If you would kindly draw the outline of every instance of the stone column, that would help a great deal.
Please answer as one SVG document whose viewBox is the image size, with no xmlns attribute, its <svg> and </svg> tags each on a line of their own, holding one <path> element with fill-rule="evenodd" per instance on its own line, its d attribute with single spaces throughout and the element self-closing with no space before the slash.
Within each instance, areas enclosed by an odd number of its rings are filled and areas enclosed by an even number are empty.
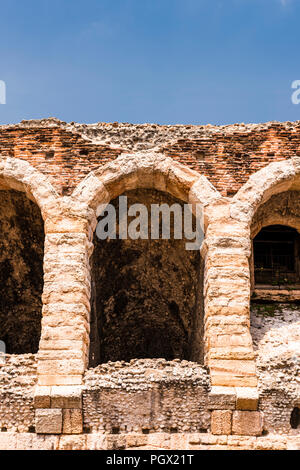
<svg viewBox="0 0 300 470">
<path fill-rule="evenodd" d="M 251 253 L 250 231 L 247 225 L 230 218 L 228 202 L 224 199 L 213 204 L 207 211 L 207 216 L 209 221 L 204 245 L 202 249 L 202 254 L 205 258 L 204 286 L 205 318 L 205 361 L 210 370 L 211 383 L 212 387 L 209 399 L 209 406 L 212 411 L 212 432 L 216 434 L 224 433 L 229 434 L 234 433 L 234 426 L 243 425 L 243 432 L 248 435 L 260 435 L 262 431 L 262 422 L 259 412 L 257 412 L 258 400 L 256 368 L 250 328 L 250 276 L 249 261 Z M 245 415 L 250 426 L 245 426 Z"/>
<path fill-rule="evenodd" d="M 45 216 L 45 233 L 44 277 L 42 329 L 38 358 L 38 384 L 35 395 L 36 419 L 36 432 L 41 433 L 77 433 L 82 432 L 82 415 L 81 390 L 82 378 L 88 362 L 89 330 L 90 300 L 90 280 L 89 257 L 92 247 L 91 238 L 93 229 L 90 214 L 79 203 L 75 204 L 68 198 L 63 198 L 54 206 L 48 206 Z"/>
<path fill-rule="evenodd" d="M 249 259 L 251 252 L 251 246 L 249 230 L 246 226 L 230 218 L 229 213 L 229 206 L 227 201 L 220 201 L 212 206 L 209 210 L 209 223 L 207 231 L 205 244 L 202 250 L 205 257 L 204 290 L 205 304 L 205 359 L 211 373 L 212 386 L 249 387 L 256 387 L 257 381 L 252 340 L 250 333 L 250 280 Z"/>
</svg>

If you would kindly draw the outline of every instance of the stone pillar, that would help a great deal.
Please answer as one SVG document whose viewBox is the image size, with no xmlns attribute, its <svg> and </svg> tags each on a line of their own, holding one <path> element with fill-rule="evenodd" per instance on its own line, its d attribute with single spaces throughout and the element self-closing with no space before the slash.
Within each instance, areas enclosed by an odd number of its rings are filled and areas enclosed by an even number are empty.
<svg viewBox="0 0 300 470">
<path fill-rule="evenodd" d="M 205 308 L 205 360 L 210 369 L 212 386 L 243 387 L 257 387 L 257 381 L 256 370 L 250 330 L 250 280 L 249 259 L 251 250 L 250 237 L 248 227 L 230 218 L 228 202 L 224 200 L 213 205 L 209 213 L 209 223 L 207 231 L 205 244 L 201 251 L 205 258 L 204 288 Z"/>
<path fill-rule="evenodd" d="M 226 200 L 216 202 L 208 211 L 207 217 L 209 221 L 204 245 L 202 251 L 205 261 L 204 284 L 205 314 L 205 361 L 210 370 L 211 384 L 211 389 L 209 397 L 209 408 L 212 412 L 211 430 L 213 434 L 236 434 L 239 428 L 244 435 L 260 435 L 262 431 L 262 418 L 257 410 L 258 406 L 257 375 L 252 340 L 250 332 L 250 273 L 249 262 L 251 251 L 250 231 L 247 225 L 232 219 L 229 214 L 229 206 Z"/>
<path fill-rule="evenodd" d="M 54 207 L 48 207 L 45 219 L 45 232 L 44 277 L 42 330 L 38 357 L 38 384 L 35 394 L 36 420 L 36 432 L 41 433 L 82 433 L 82 416 L 81 391 L 82 377 L 88 363 L 89 331 L 90 299 L 90 279 L 89 258 L 92 248 L 91 240 L 93 229 L 89 215 L 85 209 L 78 204 L 74 205 L 68 198 L 62 198 L 59 204 Z"/>
</svg>

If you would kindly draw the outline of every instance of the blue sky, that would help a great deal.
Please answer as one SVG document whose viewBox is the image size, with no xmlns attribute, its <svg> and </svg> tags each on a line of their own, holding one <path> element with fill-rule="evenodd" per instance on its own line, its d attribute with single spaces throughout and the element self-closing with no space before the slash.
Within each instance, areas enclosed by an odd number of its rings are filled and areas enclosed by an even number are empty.
<svg viewBox="0 0 300 470">
<path fill-rule="evenodd" d="M 5 81 L 7 89 L 7 105 L 0 105 L 0 124 L 19 122 L 23 119 L 33 119 L 54 116 L 66 121 L 90 122 L 113 121 L 138 123 L 149 122 L 163 124 L 226 124 L 238 122 L 263 122 L 271 120 L 300 120 L 300 105 L 293 105 L 291 101 L 293 80 L 300 80 L 300 0 L 53 0 L 0 0 L 0 80 Z"/>
</svg>

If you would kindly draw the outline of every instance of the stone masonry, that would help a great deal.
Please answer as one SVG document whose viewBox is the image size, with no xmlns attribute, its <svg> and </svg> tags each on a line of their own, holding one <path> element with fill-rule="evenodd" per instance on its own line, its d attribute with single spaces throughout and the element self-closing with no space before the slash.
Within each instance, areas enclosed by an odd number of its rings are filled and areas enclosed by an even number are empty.
<svg viewBox="0 0 300 470">
<path fill-rule="evenodd" d="M 7 344 L 7 356 L 0 366 L 0 448 L 73 449 L 207 449 L 300 449 L 300 287 L 275 288 L 271 286 L 256 288 L 254 276 L 253 238 L 267 225 L 284 225 L 300 231 L 300 122 L 221 126 L 161 126 L 154 124 L 137 125 L 113 123 L 83 124 L 67 123 L 52 118 L 0 127 L 0 282 L 0 339 Z M 95 235 L 98 204 L 116 203 L 119 195 L 127 195 L 132 202 L 187 203 L 203 206 L 205 238 L 199 253 L 185 254 L 182 243 L 173 238 L 169 241 L 99 241 Z"/>
</svg>

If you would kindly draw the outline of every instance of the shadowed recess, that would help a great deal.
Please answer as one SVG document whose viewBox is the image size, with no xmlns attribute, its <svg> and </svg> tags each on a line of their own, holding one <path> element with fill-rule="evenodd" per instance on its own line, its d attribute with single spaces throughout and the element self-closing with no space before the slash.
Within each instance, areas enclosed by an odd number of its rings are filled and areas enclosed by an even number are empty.
<svg viewBox="0 0 300 470">
<path fill-rule="evenodd" d="M 92 275 L 92 297 L 90 367 L 107 361 L 128 360 L 135 358 L 164 358 L 170 360 L 175 358 L 202 361 L 202 271 L 199 251 L 187 251 L 185 247 L 187 239 L 175 240 L 171 229 L 171 240 L 119 240 L 100 240 L 94 235 L 95 249 L 91 259 Z M 140 189 L 124 193 L 128 198 L 128 206 L 137 203 L 145 204 L 150 215 L 150 203 L 172 205 L 178 202 L 182 207 L 182 202 L 167 194 L 156 190 Z M 118 212 L 118 197 L 112 201 Z"/>
<path fill-rule="evenodd" d="M 0 191 L 0 339 L 6 343 L 6 353 L 14 354 L 36 353 L 38 349 L 41 327 L 41 317 L 42 303 L 41 298 L 43 286 L 43 267 L 44 233 L 43 221 L 38 206 L 29 200 L 23 193 L 16 191 Z"/>
</svg>

